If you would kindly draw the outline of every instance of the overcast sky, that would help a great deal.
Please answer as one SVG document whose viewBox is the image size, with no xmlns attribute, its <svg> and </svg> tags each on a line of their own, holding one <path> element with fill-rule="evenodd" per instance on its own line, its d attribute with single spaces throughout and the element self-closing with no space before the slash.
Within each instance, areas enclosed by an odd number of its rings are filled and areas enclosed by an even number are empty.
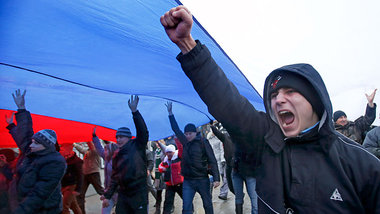
<svg viewBox="0 0 380 214">
<path fill-rule="evenodd" d="M 269 72 L 284 65 L 298 63 L 310 63 L 318 70 L 325 82 L 333 104 L 334 111 L 339 110 L 345 111 L 349 120 L 354 120 L 364 114 L 367 101 L 364 93 L 372 93 L 375 88 L 379 89 L 374 102 L 380 103 L 380 14 L 380 2 L 375 0 L 320 0 L 316 1 L 304 0 L 274 0 L 249 0 L 228 1 L 200 0 L 181 0 L 183 4 L 189 8 L 192 13 L 237 65 L 262 96 L 264 81 Z M 379 109 L 376 116 L 375 125 L 380 125 Z"/>
</svg>

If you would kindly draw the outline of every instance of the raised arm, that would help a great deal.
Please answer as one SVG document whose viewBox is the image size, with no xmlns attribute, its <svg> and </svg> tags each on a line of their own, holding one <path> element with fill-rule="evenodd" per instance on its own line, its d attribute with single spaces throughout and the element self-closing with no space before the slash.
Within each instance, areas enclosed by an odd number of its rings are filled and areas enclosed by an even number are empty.
<svg viewBox="0 0 380 214">
<path fill-rule="evenodd" d="M 269 123 L 272 121 L 263 113 L 258 112 L 246 98 L 241 95 L 233 83 L 229 81 L 227 77 L 213 59 L 209 51 L 206 46 L 202 45 L 199 41 L 195 43 L 190 34 L 192 23 L 192 15 L 186 8 L 180 6 L 170 10 L 161 17 L 161 22 L 168 36 L 182 51 L 177 57 L 185 73 L 192 82 L 195 89 L 203 101 L 208 107 L 209 111 L 218 121 L 222 123 L 236 141 L 245 144 L 251 144 L 250 140 L 241 136 L 253 135 L 257 138 L 263 138 L 268 132 Z"/>
<path fill-rule="evenodd" d="M 182 144 L 186 144 L 188 142 L 184 134 L 180 129 L 178 125 L 176 120 L 172 111 L 172 102 L 168 102 L 164 105 L 166 105 L 168 111 L 170 124 L 173 131 L 179 140 Z"/>
<path fill-rule="evenodd" d="M 376 117 L 376 104 L 373 102 L 376 94 L 377 89 L 375 89 L 370 95 L 366 94 L 365 95 L 367 99 L 368 103 L 366 106 L 366 111 L 364 116 L 362 116 L 355 120 L 355 124 L 357 128 L 359 128 L 362 133 L 368 130 L 370 126 L 374 121 Z"/>
<path fill-rule="evenodd" d="M 100 156 L 104 159 L 105 158 L 104 149 L 100 142 L 99 138 L 96 135 L 96 127 L 94 127 L 92 135 L 92 140 L 96 150 L 99 156 Z"/>
<path fill-rule="evenodd" d="M 368 106 L 372 108 L 375 107 L 374 100 L 376 93 L 377 89 L 375 89 L 370 95 L 366 94 L 365 93 L 368 102 Z"/>
<path fill-rule="evenodd" d="M 368 103 L 366 107 L 366 111 L 364 117 L 361 117 L 355 121 L 358 125 L 360 128 L 362 132 L 366 131 L 374 121 L 376 118 L 376 103 L 375 105 L 374 100 L 376 93 L 377 89 L 375 89 L 370 95 L 366 94 L 365 93 Z"/>
<path fill-rule="evenodd" d="M 161 141 L 165 141 L 164 140 L 161 140 L 157 141 L 158 146 L 160 147 L 163 152 L 164 154 L 166 150 L 166 145 Z"/>
<path fill-rule="evenodd" d="M 78 150 L 81 154 L 85 155 L 87 151 L 85 148 L 82 148 L 84 147 L 76 143 L 73 143 L 73 147 Z"/>
<path fill-rule="evenodd" d="M 234 147 L 233 142 L 232 142 L 230 137 L 226 134 L 224 134 L 215 127 L 213 126 L 211 126 L 211 128 L 216 137 L 221 141 L 222 141 L 223 145 L 224 153 L 224 157 L 227 163 L 230 163 L 231 159 L 232 160 L 234 153 Z"/>
<path fill-rule="evenodd" d="M 137 95 L 131 95 L 131 99 L 128 100 L 128 104 L 130 109 L 131 109 L 135 126 L 136 128 L 136 139 L 140 148 L 145 150 L 145 148 L 147 144 L 149 136 L 148 130 L 145 122 L 142 116 L 138 110 L 137 109 L 139 98 Z"/>
<path fill-rule="evenodd" d="M 26 90 L 24 90 L 22 94 L 19 88 L 12 95 L 15 103 L 18 109 L 16 116 L 17 125 L 15 128 L 15 126 L 11 124 L 7 127 L 10 129 L 10 133 L 15 141 L 18 147 L 20 148 L 21 152 L 25 154 L 29 150 L 29 146 L 31 143 L 31 139 L 34 133 L 33 130 L 32 118 L 31 117 L 30 112 L 27 111 L 25 107 L 25 98 Z"/>
<path fill-rule="evenodd" d="M 13 139 L 16 143 L 16 146 L 17 144 L 19 148 L 20 146 L 19 147 L 20 142 L 16 142 L 18 141 L 17 134 L 17 128 L 14 122 L 13 122 L 15 115 L 15 114 L 16 113 L 12 112 L 11 116 L 7 117 L 9 116 L 5 115 L 6 123 L 8 124 L 6 128 L 10 131 L 9 132 L 11 135 Z"/>
<path fill-rule="evenodd" d="M 183 54 L 185 54 L 195 47 L 196 43 L 190 34 L 193 22 L 191 13 L 186 7 L 182 6 L 177 6 L 179 7 L 173 8 L 162 16 L 160 20 L 162 25 L 163 25 L 168 36 L 171 40 L 174 43 L 178 46 Z"/>
<path fill-rule="evenodd" d="M 213 125 L 209 126 L 211 127 L 212 131 L 217 138 L 221 141 L 223 142 L 225 140 L 226 136 L 214 126 Z"/>
</svg>

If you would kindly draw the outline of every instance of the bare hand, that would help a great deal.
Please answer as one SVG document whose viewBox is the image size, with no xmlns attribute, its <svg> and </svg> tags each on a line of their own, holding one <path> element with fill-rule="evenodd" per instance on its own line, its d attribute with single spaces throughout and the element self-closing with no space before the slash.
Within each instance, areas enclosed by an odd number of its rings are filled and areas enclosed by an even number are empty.
<svg viewBox="0 0 380 214">
<path fill-rule="evenodd" d="M 217 188 L 220 184 L 220 182 L 219 181 L 215 181 L 214 184 L 214 188 Z"/>
<path fill-rule="evenodd" d="M 375 89 L 370 95 L 366 94 L 365 94 L 368 101 L 368 105 L 372 108 L 374 107 L 374 103 L 373 103 L 376 93 L 377 89 Z"/>
<path fill-rule="evenodd" d="M 109 200 L 108 199 L 104 199 L 102 203 L 102 207 L 105 208 L 109 206 Z"/>
<path fill-rule="evenodd" d="M 25 89 L 21 95 L 21 93 L 20 89 L 17 89 L 14 94 L 12 93 L 13 98 L 16 105 L 17 105 L 18 109 L 25 109 L 25 97 L 26 91 Z"/>
<path fill-rule="evenodd" d="M 8 124 L 9 125 L 13 123 L 14 113 L 15 115 L 14 111 L 9 118 L 6 114 L 5 116 L 7 125 Z"/>
<path fill-rule="evenodd" d="M 137 106 L 139 101 L 139 97 L 136 95 L 131 95 L 131 97 L 128 101 L 129 108 L 130 108 L 132 112 L 136 112 L 137 110 Z"/>
<path fill-rule="evenodd" d="M 177 7 L 173 8 L 164 14 L 160 19 L 161 23 L 165 29 L 166 32 L 171 41 L 177 45 L 181 49 L 182 53 L 186 53 L 196 46 L 195 42 L 191 35 L 191 31 L 193 22 L 192 15 L 188 9 L 182 5 Z"/>
<path fill-rule="evenodd" d="M 169 115 L 173 115 L 172 110 L 172 103 L 173 102 L 169 101 L 164 105 L 167 107 L 167 112 L 168 110 Z"/>
</svg>

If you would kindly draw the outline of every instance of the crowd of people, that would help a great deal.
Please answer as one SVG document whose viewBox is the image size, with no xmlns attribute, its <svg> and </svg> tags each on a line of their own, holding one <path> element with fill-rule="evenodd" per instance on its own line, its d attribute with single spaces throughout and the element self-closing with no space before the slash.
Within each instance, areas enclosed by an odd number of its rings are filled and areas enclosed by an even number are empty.
<svg viewBox="0 0 380 214">
<path fill-rule="evenodd" d="M 212 191 L 222 183 L 218 196 L 219 200 L 227 200 L 229 191 L 235 195 L 235 213 L 243 213 L 244 183 L 251 203 L 251 213 L 380 213 L 380 127 L 370 129 L 376 116 L 375 91 L 366 97 L 368 102 L 364 116 L 352 121 L 347 120 L 347 115 L 340 110 L 333 113 L 329 95 L 320 74 L 310 64 L 296 64 L 284 66 L 271 72 L 265 81 L 263 97 L 266 112 L 260 112 L 236 89 L 213 59 L 206 46 L 191 37 L 192 15 L 186 7 L 178 6 L 165 13 L 161 18 L 161 22 L 169 38 L 182 52 L 176 57 L 197 92 L 217 121 L 212 121 L 207 125 L 206 134 L 190 122 L 181 130 L 174 117 L 172 101 L 166 103 L 168 117 L 174 136 L 165 140 L 149 143 L 149 132 L 142 115 L 138 110 L 139 96 L 131 96 L 128 103 L 136 129 L 134 136 L 128 127 L 117 128 L 116 142 L 103 141 L 96 135 L 96 126 L 92 133 L 92 142 L 86 142 L 86 148 L 76 143 L 58 145 L 56 131 L 47 128 L 34 133 L 31 115 L 25 106 L 26 91 L 17 90 L 12 95 L 18 111 L 6 118 L 7 127 L 20 152 L 16 159 L 0 152 L 0 213 L 71 213 L 79 214 L 86 213 L 85 200 L 86 191 L 91 183 L 99 196 L 102 204 L 101 214 L 148 213 L 150 191 L 154 198 L 155 214 L 173 213 L 176 193 L 182 200 L 182 214 L 194 213 L 193 199 L 197 192 L 201 197 L 205 213 L 213 214 Z M 100 173 L 104 166 L 104 181 L 102 185 Z M 83 154 L 83 158 L 78 157 L 75 151 Z"/>
</svg>

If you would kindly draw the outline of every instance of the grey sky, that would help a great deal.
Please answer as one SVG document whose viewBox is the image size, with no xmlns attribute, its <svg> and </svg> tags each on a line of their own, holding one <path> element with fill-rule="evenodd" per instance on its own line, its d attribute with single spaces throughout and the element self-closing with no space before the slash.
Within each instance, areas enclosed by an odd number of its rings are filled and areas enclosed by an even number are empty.
<svg viewBox="0 0 380 214">
<path fill-rule="evenodd" d="M 211 35 L 223 48 L 258 91 L 261 95 L 265 78 L 272 70 L 287 64 L 300 63 L 308 63 L 313 65 L 320 73 L 328 89 L 334 110 L 342 110 L 346 112 L 349 120 L 354 120 L 364 114 L 367 101 L 365 93 L 371 94 L 376 87 L 380 90 L 380 59 L 380 16 L 378 12 L 380 8 L 380 2 L 373 0 L 321 0 L 317 1 L 303 0 L 248 1 L 183 0 L 182 3 L 189 8 L 192 13 Z M 375 102 L 380 103 L 380 91 L 378 91 Z M 379 112 L 374 125 L 380 125 Z"/>
</svg>

